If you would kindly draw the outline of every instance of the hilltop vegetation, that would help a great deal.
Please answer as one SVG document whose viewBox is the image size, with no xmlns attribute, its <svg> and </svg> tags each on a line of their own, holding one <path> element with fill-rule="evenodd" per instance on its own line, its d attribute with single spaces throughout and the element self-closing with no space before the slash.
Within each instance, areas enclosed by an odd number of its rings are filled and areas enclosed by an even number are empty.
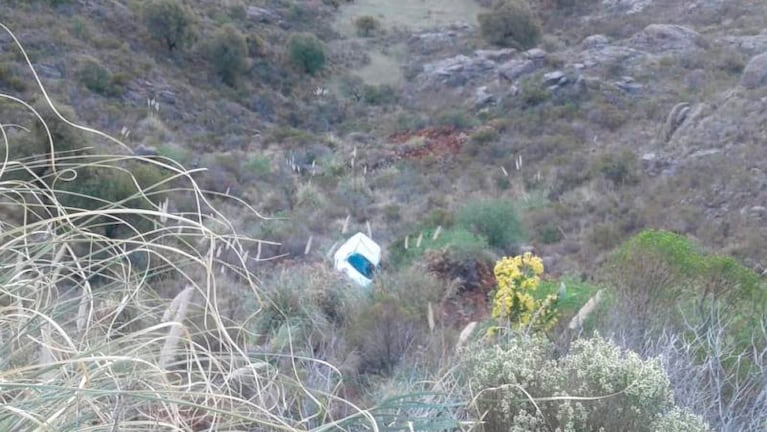
<svg viewBox="0 0 767 432">
<path fill-rule="evenodd" d="M 767 6 L 756 0 L 709 1 L 463 0 L 410 2 L 254 0 L 11 1 L 0 4 L 0 126 L 4 161 L 0 167 L 0 276 L 0 430 L 402 430 L 549 431 L 553 430 L 762 431 L 767 427 L 767 318 L 765 198 L 762 103 L 767 93 Z M 357 231 L 368 233 L 384 248 L 383 262 L 370 289 L 362 289 L 332 269 L 330 257 L 341 242 Z"/>
</svg>

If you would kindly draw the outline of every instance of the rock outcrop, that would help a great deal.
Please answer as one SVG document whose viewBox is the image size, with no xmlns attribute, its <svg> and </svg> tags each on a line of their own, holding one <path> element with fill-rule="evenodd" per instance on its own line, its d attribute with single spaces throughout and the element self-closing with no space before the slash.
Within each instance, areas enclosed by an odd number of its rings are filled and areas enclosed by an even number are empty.
<svg viewBox="0 0 767 432">
<path fill-rule="evenodd" d="M 767 85 L 767 52 L 765 52 L 752 58 L 748 63 L 744 70 L 740 80 L 741 85 L 748 89 L 753 89 Z"/>
</svg>

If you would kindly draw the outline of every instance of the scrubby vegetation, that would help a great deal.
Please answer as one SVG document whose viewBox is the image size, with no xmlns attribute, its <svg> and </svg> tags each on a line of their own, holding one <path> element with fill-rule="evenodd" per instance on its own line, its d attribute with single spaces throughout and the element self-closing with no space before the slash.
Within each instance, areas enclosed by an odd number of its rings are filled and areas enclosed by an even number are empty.
<svg viewBox="0 0 767 432">
<path fill-rule="evenodd" d="M 214 35 L 210 46 L 208 47 L 210 60 L 213 64 L 214 68 L 216 72 L 223 82 L 230 86 L 234 86 L 240 76 L 245 70 L 247 65 L 248 47 L 245 36 L 231 24 L 225 26 Z"/>
<path fill-rule="evenodd" d="M 534 47 L 540 38 L 541 31 L 535 15 L 525 0 L 500 0 L 493 7 L 491 11 L 480 14 L 478 18 L 482 35 L 487 41 L 495 44 L 523 49 Z"/>
<path fill-rule="evenodd" d="M 766 221 L 762 113 L 767 5 L 753 0 L 702 3 L 574 0 L 264 1 L 124 0 L 97 2 L 8 0 L 0 3 L 0 257 L 0 430 L 295 431 L 764 431 L 767 426 Z M 366 233 L 383 248 L 371 285 L 359 286 L 334 268 L 334 253 L 356 232 Z"/>
<path fill-rule="evenodd" d="M 324 44 L 314 35 L 309 33 L 292 34 L 287 43 L 288 56 L 292 64 L 300 70 L 306 73 L 313 74 L 321 70 L 324 66 L 326 61 Z"/>
<path fill-rule="evenodd" d="M 194 18 L 192 13 L 186 5 L 178 0 L 148 0 L 143 7 L 143 18 L 148 30 L 153 37 L 163 42 L 169 51 L 182 48 L 186 45 L 190 44 L 194 35 Z"/>
</svg>

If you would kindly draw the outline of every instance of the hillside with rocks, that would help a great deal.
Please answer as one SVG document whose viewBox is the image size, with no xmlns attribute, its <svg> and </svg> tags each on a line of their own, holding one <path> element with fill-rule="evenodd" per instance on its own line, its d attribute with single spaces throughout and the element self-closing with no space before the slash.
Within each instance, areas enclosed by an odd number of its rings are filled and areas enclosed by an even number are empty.
<svg viewBox="0 0 767 432">
<path fill-rule="evenodd" d="M 501 430 L 538 431 L 554 430 L 757 431 L 767 426 L 766 350 L 767 198 L 765 103 L 767 96 L 767 3 L 755 0 L 424 0 L 417 2 L 398 0 L 11 0 L 0 4 L 0 122 L 5 152 L 0 178 L 5 287 L 0 299 L 0 337 L 0 399 L 13 408 L 0 415 L 0 430 L 23 431 L 34 423 L 55 429 L 156 426 L 140 430 Z M 369 287 L 361 287 L 334 269 L 333 254 L 355 232 L 365 233 L 382 247 L 382 259 Z M 96 377 L 87 409 L 64 394 L 79 385 L 70 363 Z M 35 406 L 30 396 L 48 381 L 60 384 L 46 399 L 63 405 L 61 414 Z M 130 363 L 130 371 L 112 371 L 111 355 Z M 134 388 L 147 398 L 132 398 L 120 389 Z M 151 364 L 146 378 L 133 369 Z M 166 388 L 171 401 L 151 391 Z"/>
</svg>

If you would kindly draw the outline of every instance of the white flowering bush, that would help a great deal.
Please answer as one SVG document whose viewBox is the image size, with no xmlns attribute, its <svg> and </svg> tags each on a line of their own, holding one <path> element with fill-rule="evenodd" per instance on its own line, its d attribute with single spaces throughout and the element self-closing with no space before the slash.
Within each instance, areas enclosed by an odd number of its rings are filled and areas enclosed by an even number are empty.
<svg viewBox="0 0 767 432">
<path fill-rule="evenodd" d="M 674 406 L 668 378 L 657 359 L 643 360 L 633 352 L 626 352 L 605 339 L 597 338 L 576 341 L 567 355 L 555 361 L 553 345 L 544 339 L 532 337 L 517 337 L 493 346 L 473 347 L 465 352 L 466 367 L 465 372 L 474 395 L 476 414 L 481 417 L 483 430 L 487 432 L 500 431 L 535 432 L 615 431 L 622 430 L 638 432 L 675 431 L 708 431 L 707 427 L 701 419 Z"/>
</svg>

